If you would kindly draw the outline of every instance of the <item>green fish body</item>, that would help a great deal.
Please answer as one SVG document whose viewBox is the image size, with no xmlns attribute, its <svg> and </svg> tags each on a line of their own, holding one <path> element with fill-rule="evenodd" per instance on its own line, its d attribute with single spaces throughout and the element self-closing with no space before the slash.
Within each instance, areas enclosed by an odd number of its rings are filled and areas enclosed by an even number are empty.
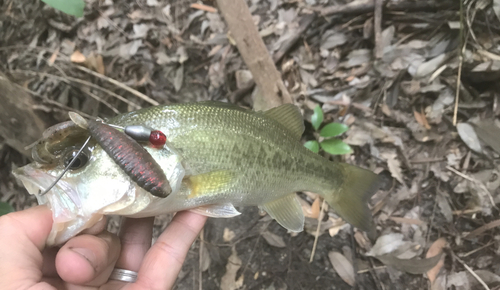
<svg viewBox="0 0 500 290">
<path fill-rule="evenodd" d="M 108 124 L 119 126 L 140 125 L 162 131 L 167 136 L 167 144 L 162 148 L 144 147 L 163 169 L 173 189 L 171 194 L 165 198 L 156 197 L 137 187 L 97 144 L 89 145 L 88 165 L 67 173 L 47 196 L 37 196 L 39 203 L 49 204 L 53 208 L 55 224 L 59 232 L 54 234 L 54 243 L 59 243 L 87 227 L 104 214 L 115 214 L 132 217 L 143 217 L 189 209 L 214 217 L 231 217 L 239 214 L 235 206 L 259 206 L 290 231 L 299 231 L 303 230 L 304 218 L 301 206 L 295 192 L 308 191 L 321 195 L 346 221 L 364 230 L 369 230 L 371 223 L 371 215 L 367 206 L 368 199 L 378 186 L 377 175 L 367 170 L 347 164 L 331 162 L 307 149 L 299 142 L 304 129 L 302 116 L 296 106 L 288 104 L 263 112 L 248 110 L 230 104 L 214 102 L 201 102 L 151 107 L 120 115 L 108 120 Z M 53 178 L 63 171 L 64 148 L 69 147 L 71 138 L 66 138 L 64 142 L 57 140 L 52 143 L 39 145 L 35 151 L 37 155 L 54 157 L 47 164 L 30 164 L 15 172 L 31 193 L 37 195 L 36 190 L 48 187 L 45 178 Z M 64 136 L 78 135 L 71 126 L 64 126 Z M 86 138 L 79 137 L 76 147 Z M 63 227 L 72 228 L 71 232 L 64 232 Z M 46 153 L 48 147 L 51 154 Z"/>
</svg>

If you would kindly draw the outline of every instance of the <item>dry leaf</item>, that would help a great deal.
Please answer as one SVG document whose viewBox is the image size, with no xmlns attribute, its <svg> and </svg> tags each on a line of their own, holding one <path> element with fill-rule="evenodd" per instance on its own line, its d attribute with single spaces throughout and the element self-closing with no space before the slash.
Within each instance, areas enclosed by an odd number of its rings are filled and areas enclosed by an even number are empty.
<svg viewBox="0 0 500 290">
<path fill-rule="evenodd" d="M 312 205 L 311 206 L 311 218 L 315 218 L 317 219 L 319 217 L 320 211 L 321 202 L 319 197 L 317 197 L 314 201 Z"/>
<path fill-rule="evenodd" d="M 78 63 L 84 63 L 86 61 L 86 57 L 79 51 L 77 50 L 75 51 L 74 51 L 70 58 L 71 62 Z"/>
<path fill-rule="evenodd" d="M 441 254 L 430 258 L 422 259 L 415 258 L 409 259 L 400 259 L 391 254 L 385 254 L 387 255 L 377 256 L 375 257 L 386 265 L 391 266 L 401 271 L 404 271 L 413 274 L 421 274 L 425 273 L 434 267 L 441 259 Z"/>
<path fill-rule="evenodd" d="M 354 286 L 355 282 L 355 275 L 353 267 L 351 263 L 345 256 L 338 252 L 332 251 L 328 253 L 328 256 L 330 261 L 333 267 L 337 273 L 342 279 L 345 282 L 351 286 Z"/>
<path fill-rule="evenodd" d="M 95 71 L 103 75 L 105 74 L 105 69 L 102 56 L 93 52 L 92 52 L 87 59 L 86 64 L 86 66 Z"/>
<path fill-rule="evenodd" d="M 275 247 L 282 248 L 286 247 L 286 245 L 282 237 L 268 231 L 266 231 L 262 233 L 263 238 L 265 239 L 268 244 Z"/>
<path fill-rule="evenodd" d="M 416 120 L 419 124 L 423 126 L 428 130 L 432 129 L 431 128 L 427 120 L 425 115 L 423 114 L 421 114 L 416 111 L 414 111 L 414 115 Z"/>
<path fill-rule="evenodd" d="M 184 66 L 182 65 L 180 65 L 178 69 L 176 71 L 173 83 L 176 92 L 177 92 L 181 89 L 184 77 Z"/>
<path fill-rule="evenodd" d="M 440 238 L 434 242 L 430 247 L 426 254 L 426 258 L 434 257 L 435 256 L 439 255 L 443 252 L 443 248 L 447 245 L 447 242 L 445 238 Z M 441 269 L 444 265 L 444 260 L 445 256 L 443 254 L 441 258 L 439 261 L 433 268 L 428 271 L 427 272 L 427 276 L 431 284 L 435 282 L 438 275 Z"/>
<path fill-rule="evenodd" d="M 242 264 L 241 260 L 237 255 L 235 248 L 233 246 L 232 251 L 232 253 L 228 260 L 226 267 L 226 272 L 221 279 L 220 289 L 223 290 L 234 290 L 239 288 L 238 285 L 239 284 L 236 280 L 236 275 Z"/>
<path fill-rule="evenodd" d="M 387 160 L 388 167 L 390 172 L 392 176 L 402 184 L 404 184 L 402 170 L 400 161 L 396 159 L 398 155 L 394 152 L 385 152 L 380 155 Z"/>
<path fill-rule="evenodd" d="M 223 240 L 226 242 L 229 242 L 234 239 L 235 235 L 234 231 L 233 231 L 228 228 L 224 228 L 223 236 Z"/>
<path fill-rule="evenodd" d="M 59 53 L 60 47 L 57 47 L 57 48 L 51 56 L 48 62 L 48 65 L 51 66 L 53 65 L 56 60 Z"/>
<path fill-rule="evenodd" d="M 200 270 L 203 272 L 207 271 L 210 266 L 211 260 L 208 250 L 206 246 L 202 246 L 201 248 L 200 259 Z"/>
<path fill-rule="evenodd" d="M 459 135 L 466 145 L 475 152 L 482 153 L 482 148 L 479 140 L 475 130 L 474 129 L 470 124 L 466 123 L 458 123 L 456 127 Z"/>
</svg>

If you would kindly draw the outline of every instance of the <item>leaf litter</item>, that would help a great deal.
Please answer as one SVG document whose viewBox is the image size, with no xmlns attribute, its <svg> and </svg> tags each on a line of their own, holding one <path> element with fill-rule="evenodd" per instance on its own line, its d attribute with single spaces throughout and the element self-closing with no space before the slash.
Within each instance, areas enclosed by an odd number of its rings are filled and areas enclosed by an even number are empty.
<svg viewBox="0 0 500 290">
<path fill-rule="evenodd" d="M 498 284 L 499 268 L 485 257 L 498 257 L 500 241 L 499 214 L 496 204 L 500 201 L 499 192 L 498 157 L 500 153 L 499 98 L 496 92 L 500 68 L 497 34 L 500 26 L 500 1 L 475 1 L 464 7 L 464 22 L 460 26 L 459 5 L 454 1 L 386 1 L 378 40 L 375 33 L 372 1 L 248 1 L 258 29 L 272 56 L 282 55 L 276 64 L 293 99 L 305 116 L 307 127 L 303 141 L 323 138 L 312 129 L 319 129 L 322 122 L 348 124 L 348 130 L 338 138 L 351 146 L 353 153 L 327 158 L 364 166 L 384 176 L 383 186 L 371 201 L 377 234 L 372 240 L 364 233 L 354 230 L 355 248 L 351 241 L 351 228 L 329 208 L 319 223 L 320 201 L 316 194 L 299 193 L 306 220 L 304 233 L 290 234 L 255 210 L 245 209 L 241 216 L 228 220 L 210 220 L 206 228 L 206 246 L 199 252 L 194 244 L 177 282 L 177 290 L 199 287 L 198 268 L 201 264 L 203 289 L 263 288 L 268 289 L 327 289 L 333 283 L 347 287 L 355 283 L 362 289 L 402 288 L 423 289 L 430 283 L 432 289 L 480 289 L 481 284 L 464 265 L 468 267 L 492 289 Z M 93 116 L 106 117 L 149 105 L 135 93 L 76 68 L 80 65 L 114 80 L 161 103 L 212 100 L 230 101 L 246 107 L 252 107 L 252 95 L 244 90 L 253 84 L 252 76 L 239 54 L 215 2 L 147 0 L 138 2 L 106 1 L 86 8 L 84 18 L 74 19 L 50 9 L 40 2 L 1 4 L 6 19 L 0 36 L 6 47 L 0 51 L 4 71 L 18 84 L 31 91 L 37 105 L 33 110 L 52 115 L 53 121 L 63 121 L 69 110 L 78 110 Z M 18 210 L 36 202 L 24 194 L 12 180 L 7 167 L 0 170 L 0 189 L 2 201 L 8 201 Z M 23 165 L 13 149 L 0 145 L 1 163 Z M 319 232 L 315 260 L 308 262 L 317 228 Z M 347 244 L 358 257 L 353 261 L 339 249 Z M 163 229 L 170 218 L 157 218 L 155 235 Z M 382 49 L 381 58 L 373 57 L 376 42 Z M 465 47 L 460 40 L 460 28 L 468 38 Z M 462 70 L 460 87 L 457 81 L 460 62 Z M 314 116 L 315 107 L 322 108 L 323 114 Z M 450 251 L 461 258 L 463 263 L 451 257 Z M 116 230 L 118 223 L 110 222 L 110 230 Z M 458 125 L 452 124 L 456 110 Z M 97 85 L 99 89 L 77 79 Z"/>
</svg>

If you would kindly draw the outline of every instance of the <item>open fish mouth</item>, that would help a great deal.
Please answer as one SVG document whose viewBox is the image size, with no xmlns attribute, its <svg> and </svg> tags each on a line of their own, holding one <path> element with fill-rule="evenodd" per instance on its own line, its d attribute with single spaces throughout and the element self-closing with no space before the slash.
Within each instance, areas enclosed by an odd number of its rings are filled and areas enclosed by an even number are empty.
<svg viewBox="0 0 500 290">
<path fill-rule="evenodd" d="M 14 176 L 20 180 L 30 194 L 35 195 L 40 205 L 46 205 L 52 210 L 53 216 L 53 224 L 52 229 L 47 241 L 48 246 L 62 243 L 83 230 L 90 227 L 102 218 L 103 214 L 85 214 L 82 210 L 82 203 L 79 197 L 77 189 L 70 184 L 62 180 L 58 181 L 52 189 L 42 196 L 40 193 L 50 186 L 57 178 L 45 172 L 30 165 L 28 165 L 13 171 Z"/>
</svg>

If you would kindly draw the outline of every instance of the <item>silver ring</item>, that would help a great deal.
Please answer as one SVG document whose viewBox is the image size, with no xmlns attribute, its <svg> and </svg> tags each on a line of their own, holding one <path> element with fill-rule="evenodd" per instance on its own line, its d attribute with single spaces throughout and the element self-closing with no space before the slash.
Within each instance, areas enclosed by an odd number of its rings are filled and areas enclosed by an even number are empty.
<svg viewBox="0 0 500 290">
<path fill-rule="evenodd" d="M 114 268 L 110 275 L 109 280 L 116 280 L 124 282 L 132 283 L 136 281 L 138 273 L 134 271 L 123 269 L 118 268 Z"/>
</svg>

